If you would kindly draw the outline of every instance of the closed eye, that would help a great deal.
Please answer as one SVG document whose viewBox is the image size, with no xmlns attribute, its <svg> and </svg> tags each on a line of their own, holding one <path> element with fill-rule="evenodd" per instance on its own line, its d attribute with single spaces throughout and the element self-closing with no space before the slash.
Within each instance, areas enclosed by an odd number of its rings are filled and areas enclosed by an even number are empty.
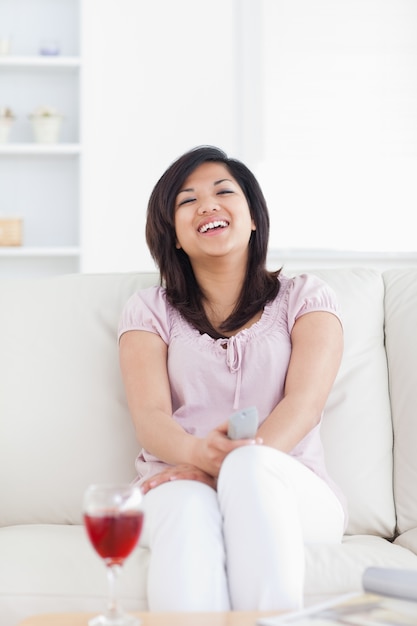
<svg viewBox="0 0 417 626">
<path fill-rule="evenodd" d="M 222 190 L 218 192 L 217 191 L 217 195 L 233 194 L 235 192 L 232 190 Z"/>
<path fill-rule="evenodd" d="M 177 206 L 182 206 L 184 205 L 195 201 L 195 198 L 186 198 L 177 204 L 179 205 Z"/>
</svg>

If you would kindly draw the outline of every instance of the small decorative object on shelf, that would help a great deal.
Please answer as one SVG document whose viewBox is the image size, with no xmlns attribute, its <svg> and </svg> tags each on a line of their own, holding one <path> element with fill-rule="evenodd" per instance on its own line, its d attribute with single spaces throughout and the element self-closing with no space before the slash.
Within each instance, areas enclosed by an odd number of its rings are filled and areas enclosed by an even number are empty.
<svg viewBox="0 0 417 626">
<path fill-rule="evenodd" d="M 55 40 L 51 39 L 46 39 L 41 41 L 39 49 L 39 54 L 43 56 L 58 56 L 60 53 L 60 49 L 59 42 Z"/>
<path fill-rule="evenodd" d="M 15 117 L 10 107 L 0 107 L 0 143 L 7 143 L 10 133 Z"/>
<path fill-rule="evenodd" d="M 32 125 L 35 142 L 40 143 L 57 143 L 60 135 L 62 123 L 62 115 L 54 108 L 47 106 L 40 106 L 28 117 L 32 120 Z"/>
<path fill-rule="evenodd" d="M 22 246 L 22 219 L 18 218 L 8 218 L 0 216 L 0 246 Z"/>
<path fill-rule="evenodd" d="M 7 56 L 10 52 L 11 44 L 11 40 L 9 36 L 7 35 L 1 35 L 0 33 L 0 56 Z"/>
</svg>

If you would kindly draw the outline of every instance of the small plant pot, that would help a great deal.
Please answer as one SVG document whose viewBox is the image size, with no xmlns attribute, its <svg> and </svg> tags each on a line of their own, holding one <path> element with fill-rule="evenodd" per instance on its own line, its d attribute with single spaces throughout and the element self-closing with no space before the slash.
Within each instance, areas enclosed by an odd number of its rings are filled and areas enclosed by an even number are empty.
<svg viewBox="0 0 417 626">
<path fill-rule="evenodd" d="M 62 116 L 41 116 L 37 117 L 33 116 L 31 117 L 34 139 L 36 143 L 57 143 L 60 137 L 62 122 Z"/>
<path fill-rule="evenodd" d="M 13 123 L 14 119 L 13 118 L 3 117 L 4 118 L 0 118 L 0 143 L 7 143 L 9 139 L 11 130 Z"/>
</svg>

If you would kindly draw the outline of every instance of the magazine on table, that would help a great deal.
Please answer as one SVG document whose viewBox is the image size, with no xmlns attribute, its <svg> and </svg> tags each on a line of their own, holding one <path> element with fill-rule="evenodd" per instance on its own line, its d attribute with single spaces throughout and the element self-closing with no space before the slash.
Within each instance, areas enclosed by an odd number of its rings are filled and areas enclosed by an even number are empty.
<svg viewBox="0 0 417 626">
<path fill-rule="evenodd" d="M 260 626 L 278 626 L 287 624 L 297 626 L 337 626 L 341 624 L 348 626 L 417 626 L 417 570 L 408 570 L 378 567 L 370 567 L 365 570 L 362 581 L 363 591 L 347 594 L 332 600 L 315 605 L 299 611 L 273 616 L 258 619 L 256 623 Z"/>
<path fill-rule="evenodd" d="M 417 602 L 417 570 L 411 569 L 405 569 L 378 567 L 370 567 L 365 570 L 362 580 L 363 588 L 365 592 L 377 593 L 381 595 L 385 595 L 400 598 Z"/>
</svg>

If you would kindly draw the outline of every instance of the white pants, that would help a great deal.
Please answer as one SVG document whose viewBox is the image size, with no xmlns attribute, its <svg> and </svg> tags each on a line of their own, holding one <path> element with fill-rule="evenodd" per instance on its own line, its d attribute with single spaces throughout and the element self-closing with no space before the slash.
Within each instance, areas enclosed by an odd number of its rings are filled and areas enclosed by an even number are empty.
<svg viewBox="0 0 417 626">
<path fill-rule="evenodd" d="M 302 605 L 304 578 L 304 543 L 340 542 L 343 534 L 344 516 L 340 502 L 325 482 L 292 457 L 267 446 L 249 445 L 235 450 L 226 457 L 219 476 L 217 492 L 198 481 L 182 480 L 165 483 L 149 491 L 145 497 L 145 525 L 141 544 L 148 547 L 151 553 L 148 577 L 148 604 L 151 611 L 298 610 Z"/>
</svg>

